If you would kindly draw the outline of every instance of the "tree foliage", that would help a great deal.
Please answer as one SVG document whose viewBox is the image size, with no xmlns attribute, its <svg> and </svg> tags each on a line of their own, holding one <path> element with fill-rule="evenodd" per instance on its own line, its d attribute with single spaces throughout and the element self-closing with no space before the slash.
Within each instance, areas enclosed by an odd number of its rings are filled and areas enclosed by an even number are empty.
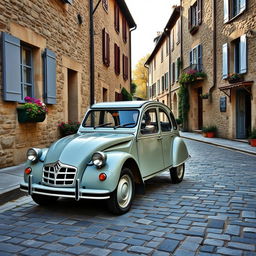
<svg viewBox="0 0 256 256">
<path fill-rule="evenodd" d="M 133 71 L 133 84 L 134 82 L 137 86 L 135 95 L 138 97 L 146 99 L 147 97 L 147 90 L 148 74 L 148 70 L 144 65 L 147 60 L 149 56 L 149 54 L 140 59 L 136 65 L 135 69 Z"/>
</svg>

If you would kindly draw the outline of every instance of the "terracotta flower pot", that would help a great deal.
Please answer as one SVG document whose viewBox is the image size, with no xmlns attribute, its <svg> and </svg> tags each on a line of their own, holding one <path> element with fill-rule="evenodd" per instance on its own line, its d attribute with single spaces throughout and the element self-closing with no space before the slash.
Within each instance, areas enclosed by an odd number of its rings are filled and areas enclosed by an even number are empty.
<svg viewBox="0 0 256 256">
<path fill-rule="evenodd" d="M 256 139 L 250 139 L 250 144 L 252 147 L 256 147 Z"/>
<path fill-rule="evenodd" d="M 214 132 L 207 132 L 207 137 L 210 138 L 214 138 L 215 136 Z"/>
</svg>

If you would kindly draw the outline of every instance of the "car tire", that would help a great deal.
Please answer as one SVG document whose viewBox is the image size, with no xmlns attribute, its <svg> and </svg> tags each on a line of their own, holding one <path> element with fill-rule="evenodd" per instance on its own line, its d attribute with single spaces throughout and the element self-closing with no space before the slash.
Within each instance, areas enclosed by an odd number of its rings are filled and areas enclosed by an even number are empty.
<svg viewBox="0 0 256 256">
<path fill-rule="evenodd" d="M 185 165 L 184 163 L 176 167 L 170 169 L 170 174 L 172 181 L 172 183 L 176 184 L 181 182 L 183 179 L 185 171 Z"/>
<path fill-rule="evenodd" d="M 135 188 L 134 177 L 130 169 L 126 167 L 122 169 L 118 183 L 116 189 L 112 193 L 109 200 L 108 201 L 108 207 L 109 211 L 115 214 L 120 215 L 125 213 L 128 212 L 131 207 L 132 202 L 134 195 Z"/>
<path fill-rule="evenodd" d="M 45 206 L 54 204 L 57 201 L 58 197 L 49 196 L 43 195 L 34 194 L 30 197 L 32 197 L 33 201 L 39 205 Z"/>
</svg>

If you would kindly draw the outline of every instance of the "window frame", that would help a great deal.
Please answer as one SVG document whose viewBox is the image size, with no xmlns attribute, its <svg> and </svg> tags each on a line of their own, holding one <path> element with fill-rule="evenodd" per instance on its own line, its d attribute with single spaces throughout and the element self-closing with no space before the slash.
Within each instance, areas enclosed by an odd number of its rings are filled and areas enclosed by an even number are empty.
<svg viewBox="0 0 256 256">
<path fill-rule="evenodd" d="M 118 4 L 115 2 L 114 7 L 114 26 L 117 33 L 121 32 L 120 31 L 120 20 L 119 22 L 120 16 L 120 12 Z"/>
<path fill-rule="evenodd" d="M 114 63 L 115 71 L 116 75 L 120 75 L 120 48 L 115 42 L 114 47 Z"/>
<path fill-rule="evenodd" d="M 105 27 L 102 31 L 102 52 L 103 64 L 108 67 L 110 66 L 110 37 L 108 33 L 107 34 Z"/>
<path fill-rule="evenodd" d="M 21 88 L 21 102 L 25 102 L 24 99 L 26 96 L 33 97 L 34 97 L 34 75 L 33 56 L 33 48 L 23 43 L 21 43 L 20 48 L 20 66 L 21 78 L 20 82 Z M 23 57 L 22 53 L 23 49 L 30 52 L 30 61 L 31 65 L 30 66 L 23 63 Z M 30 75 L 31 83 L 25 82 L 24 79 L 24 68 L 29 69 L 31 70 Z M 30 87 L 31 89 L 31 95 L 25 95 L 25 87 Z"/>
<path fill-rule="evenodd" d="M 171 132 L 173 130 L 173 126 L 171 120 L 169 116 L 165 110 L 163 108 L 159 107 L 159 116 L 160 130 L 162 134 L 162 132 L 164 133 Z M 164 113 L 167 118 L 170 125 L 170 130 L 164 131 L 162 130 L 161 119 L 161 112 Z"/>
</svg>

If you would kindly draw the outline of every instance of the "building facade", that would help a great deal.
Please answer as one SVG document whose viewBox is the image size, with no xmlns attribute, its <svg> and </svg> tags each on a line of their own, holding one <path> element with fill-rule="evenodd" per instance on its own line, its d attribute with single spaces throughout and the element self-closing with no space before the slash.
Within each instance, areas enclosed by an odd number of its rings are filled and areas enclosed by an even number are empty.
<svg viewBox="0 0 256 256">
<path fill-rule="evenodd" d="M 256 76 L 256 70 L 255 66 L 256 58 L 255 46 L 256 30 L 256 5 L 255 1 L 247 0 L 236 0 L 232 1 L 228 0 L 216 1 L 192 0 L 183 0 L 180 8 L 181 32 L 180 71 L 180 79 L 184 73 L 189 74 L 194 72 L 205 73 L 205 77 L 185 84 L 188 91 L 189 99 L 188 103 L 189 109 L 188 116 L 187 129 L 191 131 L 201 130 L 203 126 L 212 125 L 216 125 L 218 129 L 218 136 L 226 138 L 239 139 L 246 139 L 252 129 L 256 127 L 256 90 L 254 80 Z M 177 93 L 171 85 L 171 100 L 169 105 L 177 117 L 179 116 L 176 105 Z M 173 62 L 169 61 L 169 69 L 172 69 Z M 177 90 L 181 85 L 177 84 Z"/>
<path fill-rule="evenodd" d="M 26 150 L 30 147 L 46 147 L 59 137 L 58 123 L 70 121 L 80 122 L 90 103 L 90 66 L 89 1 L 82 0 L 76 1 L 69 0 L 37 1 L 9 1 L 3 0 L 0 4 L 1 13 L 0 18 L 1 46 L 0 78 L 1 82 L 0 93 L 0 168 L 17 164 L 24 162 Z M 115 100 L 115 93 L 119 94 L 123 87 L 130 91 L 130 65 L 131 51 L 130 47 L 131 31 L 136 25 L 124 1 L 118 0 L 106 0 L 101 2 L 94 14 L 95 78 L 95 102 Z M 40 123 L 19 123 L 17 115 L 17 107 L 23 104 L 26 96 L 37 98 L 46 103 L 48 110 L 48 114 L 45 121 Z M 94 1 L 94 7 L 99 2 Z"/>
</svg>

